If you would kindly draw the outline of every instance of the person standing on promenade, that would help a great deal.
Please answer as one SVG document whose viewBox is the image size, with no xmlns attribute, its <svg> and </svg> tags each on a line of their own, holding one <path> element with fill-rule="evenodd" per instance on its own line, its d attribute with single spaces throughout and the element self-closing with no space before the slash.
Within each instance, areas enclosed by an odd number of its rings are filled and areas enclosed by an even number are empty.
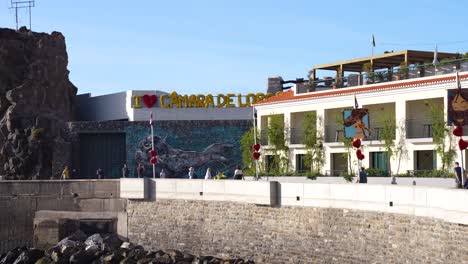
<svg viewBox="0 0 468 264">
<path fill-rule="evenodd" d="M 140 178 L 144 177 L 145 167 L 143 163 L 139 163 L 137 170 L 137 177 Z"/>
<path fill-rule="evenodd" d="M 190 167 L 188 173 L 188 177 L 189 179 L 193 179 L 195 178 L 195 174 L 194 169 L 193 167 Z"/>
<path fill-rule="evenodd" d="M 103 179 L 103 170 L 102 168 L 98 168 L 96 172 L 97 179 Z"/>
<path fill-rule="evenodd" d="M 128 178 L 129 176 L 129 169 L 126 162 L 125 164 L 124 162 L 122 170 L 122 178 Z"/>
<path fill-rule="evenodd" d="M 62 177 L 60 177 L 64 180 L 68 180 L 69 178 L 69 171 L 68 166 L 65 166 L 65 167 L 62 173 Z"/>
<path fill-rule="evenodd" d="M 455 162 L 455 166 L 454 168 L 456 184 L 456 188 L 462 188 L 462 171 L 461 167 L 460 167 L 458 162 Z"/>
<path fill-rule="evenodd" d="M 358 183 L 367 183 L 367 175 L 365 171 L 365 168 L 363 167 L 361 167 L 361 170 L 359 174 Z"/>
<path fill-rule="evenodd" d="M 207 168 L 207 170 L 205 176 L 205 180 L 209 179 L 213 179 L 211 173 L 211 168 Z"/>
<path fill-rule="evenodd" d="M 237 166 L 236 170 L 234 172 L 234 179 L 237 180 L 242 180 L 244 179 L 242 170 L 241 170 L 240 166 Z"/>
<path fill-rule="evenodd" d="M 160 176 L 160 178 L 166 178 L 166 173 L 164 169 L 161 169 Z"/>
</svg>

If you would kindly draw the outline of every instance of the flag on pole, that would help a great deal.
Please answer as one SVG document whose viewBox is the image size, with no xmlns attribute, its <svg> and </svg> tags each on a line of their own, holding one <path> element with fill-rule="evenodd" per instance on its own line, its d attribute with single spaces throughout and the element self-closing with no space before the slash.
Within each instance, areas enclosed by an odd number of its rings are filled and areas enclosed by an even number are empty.
<svg viewBox="0 0 468 264">
<path fill-rule="evenodd" d="M 458 71 L 456 71 L 456 81 L 457 89 L 461 90 L 459 89 L 461 89 L 461 85 L 459 77 Z"/>
<path fill-rule="evenodd" d="M 372 36 L 372 46 L 375 47 L 376 46 L 374 34 Z"/>
<path fill-rule="evenodd" d="M 355 107 L 355 109 L 359 108 L 358 102 L 356 96 L 357 95 L 354 95 Z"/>
<path fill-rule="evenodd" d="M 434 55 L 433 64 L 438 64 L 438 53 L 437 44 L 435 47 Z"/>
<path fill-rule="evenodd" d="M 150 112 L 150 119 L 149 124 L 152 125 L 153 123 L 153 112 Z"/>
</svg>

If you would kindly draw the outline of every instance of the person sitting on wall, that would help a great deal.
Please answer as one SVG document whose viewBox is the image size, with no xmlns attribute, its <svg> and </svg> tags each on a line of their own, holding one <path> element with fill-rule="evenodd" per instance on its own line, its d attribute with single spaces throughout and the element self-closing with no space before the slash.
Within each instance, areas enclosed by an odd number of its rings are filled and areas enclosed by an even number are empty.
<svg viewBox="0 0 468 264">
<path fill-rule="evenodd" d="M 165 169 L 161 169 L 160 176 L 160 178 L 166 178 L 166 174 Z"/>
<path fill-rule="evenodd" d="M 365 171 L 365 168 L 363 167 L 361 167 L 358 179 L 358 183 L 367 183 L 367 175 Z"/>
<path fill-rule="evenodd" d="M 240 166 L 237 166 L 236 170 L 234 172 L 234 179 L 237 180 L 242 180 L 244 179 L 242 170 L 241 170 Z"/>
</svg>

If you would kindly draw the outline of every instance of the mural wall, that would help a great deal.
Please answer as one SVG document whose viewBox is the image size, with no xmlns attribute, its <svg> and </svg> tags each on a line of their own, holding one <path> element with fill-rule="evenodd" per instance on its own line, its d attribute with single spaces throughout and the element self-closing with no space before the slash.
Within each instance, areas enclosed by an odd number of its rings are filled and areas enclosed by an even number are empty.
<svg viewBox="0 0 468 264">
<path fill-rule="evenodd" d="M 159 121 L 154 123 L 154 142 L 158 155 L 158 162 L 156 166 L 156 176 L 159 177 L 160 170 L 165 169 L 167 177 L 183 178 L 188 176 L 188 168 L 193 167 L 198 178 L 204 178 L 206 170 L 210 168 L 213 176 L 220 172 L 231 178 L 237 164 L 241 166 L 242 160 L 240 145 L 240 140 L 243 134 L 251 128 L 253 122 L 246 120 L 220 120 L 207 121 L 194 120 L 190 121 Z M 102 134 L 111 133 L 125 133 L 126 160 L 130 173 L 130 177 L 137 177 L 137 167 L 139 163 L 144 164 L 144 176 L 149 178 L 153 176 L 152 166 L 150 162 L 151 138 L 150 126 L 148 122 L 106 121 L 108 122 L 78 122 L 72 123 L 73 134 L 92 133 Z M 105 178 L 117 178 L 121 176 L 122 161 L 116 161 L 111 168 L 103 169 L 108 173 Z M 87 167 L 85 163 L 91 163 L 82 152 L 79 156 L 75 155 L 73 166 L 79 168 Z M 80 146 L 79 137 L 75 136 L 74 153 L 86 146 Z M 95 176 L 81 175 L 80 178 L 92 178 Z M 97 157 L 90 153 L 89 157 Z"/>
</svg>

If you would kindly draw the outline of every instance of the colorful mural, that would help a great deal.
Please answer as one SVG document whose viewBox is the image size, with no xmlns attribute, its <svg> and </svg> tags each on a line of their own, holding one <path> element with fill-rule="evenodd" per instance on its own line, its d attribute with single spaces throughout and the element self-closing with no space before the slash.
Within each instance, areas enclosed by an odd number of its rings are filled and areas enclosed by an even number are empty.
<svg viewBox="0 0 468 264">
<path fill-rule="evenodd" d="M 369 128 L 369 116 L 368 109 L 362 108 L 354 108 L 356 109 L 343 110 L 343 114 L 345 137 L 352 138 L 357 138 L 362 139 L 368 136 L 372 132 Z"/>
<path fill-rule="evenodd" d="M 447 125 L 452 126 L 452 125 L 459 126 L 464 126 L 468 125 L 468 91 L 460 89 L 449 89 L 447 97 L 448 98 L 447 113 L 448 113 L 447 120 Z"/>
</svg>

